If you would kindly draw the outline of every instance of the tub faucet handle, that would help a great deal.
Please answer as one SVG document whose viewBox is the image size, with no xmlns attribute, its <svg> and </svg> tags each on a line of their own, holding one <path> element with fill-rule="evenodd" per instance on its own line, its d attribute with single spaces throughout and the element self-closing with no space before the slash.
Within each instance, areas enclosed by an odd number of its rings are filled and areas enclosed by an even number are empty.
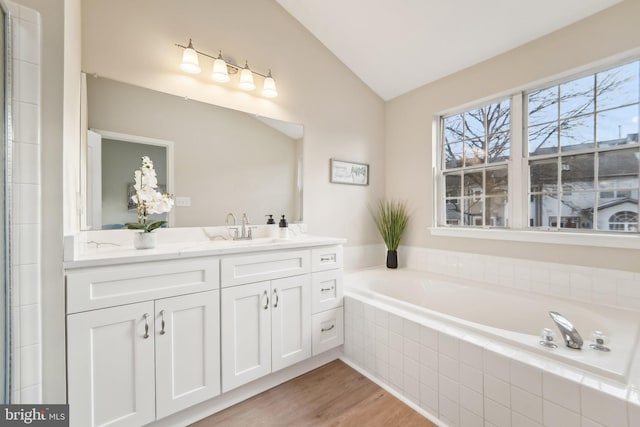
<svg viewBox="0 0 640 427">
<path fill-rule="evenodd" d="M 552 319 L 556 324 L 561 333 L 567 347 L 574 349 L 580 350 L 583 344 L 583 340 L 578 332 L 571 322 L 559 313 L 550 310 L 549 314 Z"/>
<path fill-rule="evenodd" d="M 555 337 L 555 333 L 551 329 L 547 328 L 543 328 L 541 332 L 541 339 L 539 342 L 539 344 L 549 348 L 557 348 L 557 346 L 554 342 Z"/>
<path fill-rule="evenodd" d="M 601 331 L 594 331 L 592 334 L 593 343 L 590 344 L 590 348 L 600 351 L 609 352 L 610 348 L 606 345 L 609 341 L 608 337 Z"/>
</svg>

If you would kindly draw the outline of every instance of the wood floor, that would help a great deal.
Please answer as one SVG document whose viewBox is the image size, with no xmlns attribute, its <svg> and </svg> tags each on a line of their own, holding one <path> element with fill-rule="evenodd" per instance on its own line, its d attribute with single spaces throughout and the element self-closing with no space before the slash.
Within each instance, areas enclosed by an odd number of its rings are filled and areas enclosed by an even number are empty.
<svg viewBox="0 0 640 427">
<path fill-rule="evenodd" d="M 415 426 L 436 427 L 432 423 L 340 360 L 330 363 L 193 424 L 192 427 L 220 427 L 231 426 L 235 427 L 272 426 L 344 426 L 391 427 L 395 426 L 410 427 Z"/>
</svg>

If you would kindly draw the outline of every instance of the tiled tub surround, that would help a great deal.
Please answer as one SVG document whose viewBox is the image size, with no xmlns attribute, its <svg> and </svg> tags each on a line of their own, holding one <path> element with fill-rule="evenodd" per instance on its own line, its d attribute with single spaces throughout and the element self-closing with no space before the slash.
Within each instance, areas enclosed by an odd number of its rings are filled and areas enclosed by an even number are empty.
<svg viewBox="0 0 640 427">
<path fill-rule="evenodd" d="M 636 353 L 629 384 L 595 374 L 477 332 L 451 323 L 436 316 L 420 315 L 389 302 L 383 297 L 372 297 L 349 291 L 349 275 L 345 280 L 345 358 L 382 384 L 387 386 L 444 425 L 459 426 L 612 426 L 619 427 L 640 425 L 640 390 L 637 383 L 640 361 Z"/>
</svg>

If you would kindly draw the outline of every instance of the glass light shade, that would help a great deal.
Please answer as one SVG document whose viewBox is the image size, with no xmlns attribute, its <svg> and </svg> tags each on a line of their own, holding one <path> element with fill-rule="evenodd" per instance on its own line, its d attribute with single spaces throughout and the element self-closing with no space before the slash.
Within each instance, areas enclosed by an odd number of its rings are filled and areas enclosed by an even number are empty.
<svg viewBox="0 0 640 427">
<path fill-rule="evenodd" d="M 277 92 L 275 82 L 273 78 L 269 75 L 264 81 L 263 90 L 262 92 L 263 96 L 270 98 L 276 97 L 278 95 Z"/>
<path fill-rule="evenodd" d="M 245 67 L 246 68 L 243 68 L 241 72 L 240 77 L 239 87 L 244 90 L 250 91 L 255 89 L 255 85 L 253 79 L 253 75 L 250 69 Z"/>
<path fill-rule="evenodd" d="M 215 81 L 224 83 L 230 81 L 230 76 L 229 76 L 226 62 L 222 58 L 218 58 L 214 61 L 213 68 L 211 78 Z"/>
<path fill-rule="evenodd" d="M 183 71 L 194 74 L 200 73 L 201 69 L 199 65 L 197 53 L 191 46 L 191 43 L 190 46 L 184 50 L 182 61 L 180 67 Z"/>
</svg>

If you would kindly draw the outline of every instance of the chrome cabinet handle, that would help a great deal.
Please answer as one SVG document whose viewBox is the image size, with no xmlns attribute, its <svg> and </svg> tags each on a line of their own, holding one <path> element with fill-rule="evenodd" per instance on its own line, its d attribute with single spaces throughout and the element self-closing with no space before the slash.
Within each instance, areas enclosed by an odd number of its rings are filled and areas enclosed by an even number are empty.
<svg viewBox="0 0 640 427">
<path fill-rule="evenodd" d="M 166 333 L 165 330 L 165 323 L 164 316 L 165 310 L 161 310 L 160 312 L 161 320 L 161 328 L 160 335 L 164 335 Z"/>
<path fill-rule="evenodd" d="M 326 332 L 331 330 L 334 329 L 335 325 L 336 324 L 332 324 L 330 327 L 326 328 L 321 328 L 321 332 Z"/>
<path fill-rule="evenodd" d="M 265 309 L 263 310 L 267 310 L 269 306 L 269 300 L 268 293 L 265 289 L 264 294 L 265 299 L 266 297 L 266 302 L 263 308 Z"/>
<path fill-rule="evenodd" d="M 330 255 L 332 256 L 324 256 L 320 258 L 320 261 L 323 262 L 334 262 L 335 260 L 335 255 Z"/>
<path fill-rule="evenodd" d="M 148 339 L 149 337 L 149 321 L 148 319 L 150 315 L 147 313 L 146 312 L 143 316 L 144 322 L 145 320 L 145 333 L 143 337 L 144 339 Z"/>
<path fill-rule="evenodd" d="M 274 289 L 273 294 L 275 299 L 274 308 L 276 308 L 278 307 L 279 299 L 277 292 L 277 289 Z"/>
<path fill-rule="evenodd" d="M 319 291 L 324 292 L 330 291 L 335 289 L 335 286 L 331 286 L 330 288 L 320 288 L 322 289 Z"/>
</svg>

